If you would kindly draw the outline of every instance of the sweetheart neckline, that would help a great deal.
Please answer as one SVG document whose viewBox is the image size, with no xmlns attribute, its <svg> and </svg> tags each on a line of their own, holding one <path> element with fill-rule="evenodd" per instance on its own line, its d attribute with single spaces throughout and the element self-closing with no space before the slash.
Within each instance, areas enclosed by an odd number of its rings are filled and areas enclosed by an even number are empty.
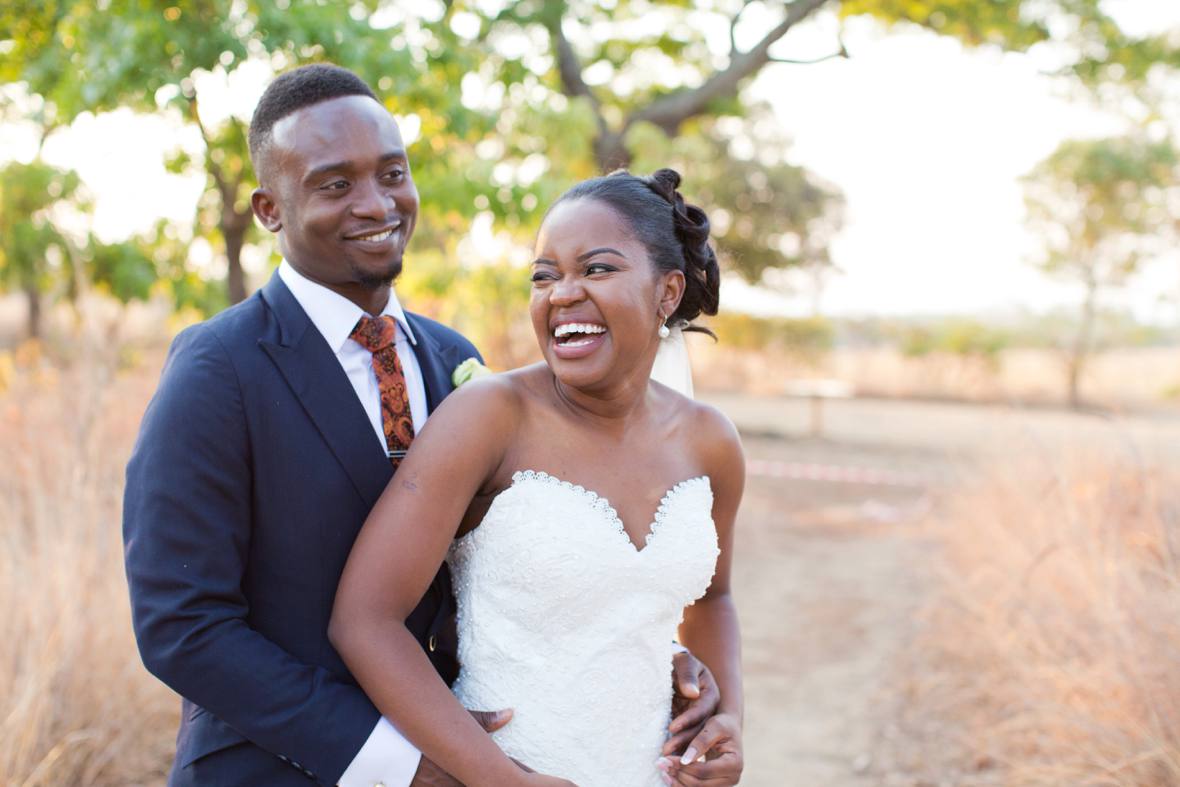
<svg viewBox="0 0 1180 787">
<path fill-rule="evenodd" d="M 522 481 L 533 480 L 567 489 L 588 500 L 593 508 L 600 510 L 609 517 L 617 533 L 622 536 L 636 555 L 644 554 L 663 523 L 667 508 L 676 495 L 684 489 L 696 483 L 705 482 L 711 488 L 710 477 L 706 475 L 695 476 L 678 482 L 666 491 L 659 501 L 652 519 L 645 528 L 646 532 L 642 546 L 636 544 L 627 530 L 622 520 L 608 498 L 582 486 L 575 484 L 543 471 L 529 469 L 513 472 L 512 483 L 504 492 L 516 487 Z"/>
</svg>

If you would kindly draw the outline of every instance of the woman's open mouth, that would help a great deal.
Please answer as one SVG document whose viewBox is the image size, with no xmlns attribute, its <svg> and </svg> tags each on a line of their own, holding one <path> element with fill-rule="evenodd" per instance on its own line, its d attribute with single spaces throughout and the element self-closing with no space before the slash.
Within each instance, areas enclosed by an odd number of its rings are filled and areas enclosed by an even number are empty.
<svg viewBox="0 0 1180 787">
<path fill-rule="evenodd" d="M 566 359 L 580 357 L 590 353 L 604 342 L 608 331 L 604 325 L 594 323 L 576 322 L 558 324 L 552 331 L 554 349 L 558 357 Z"/>
</svg>

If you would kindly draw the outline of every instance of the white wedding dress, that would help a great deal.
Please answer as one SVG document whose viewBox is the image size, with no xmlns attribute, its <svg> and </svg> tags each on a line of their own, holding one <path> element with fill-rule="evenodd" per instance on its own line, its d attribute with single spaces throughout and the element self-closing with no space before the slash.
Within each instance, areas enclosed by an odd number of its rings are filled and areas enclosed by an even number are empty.
<svg viewBox="0 0 1180 787">
<path fill-rule="evenodd" d="M 582 787 L 661 787 L 656 765 L 670 719 L 673 642 L 684 607 L 703 595 L 711 580 L 719 552 L 712 516 L 712 493 L 707 476 L 683 481 L 668 491 L 659 505 L 643 550 L 636 550 L 610 502 L 594 493 L 538 471 L 516 472 L 511 486 L 496 497 L 479 527 L 455 542 L 447 558 L 453 574 L 458 608 L 459 654 L 462 669 L 453 691 L 469 709 L 514 708 L 513 721 L 492 736 L 505 752 L 539 772 L 568 779 Z"/>
</svg>

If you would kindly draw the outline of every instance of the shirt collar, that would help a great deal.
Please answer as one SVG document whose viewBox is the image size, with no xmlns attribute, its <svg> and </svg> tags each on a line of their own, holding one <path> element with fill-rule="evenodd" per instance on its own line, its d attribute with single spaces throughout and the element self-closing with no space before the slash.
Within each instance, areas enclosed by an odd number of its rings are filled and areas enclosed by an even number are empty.
<svg viewBox="0 0 1180 787">
<path fill-rule="evenodd" d="M 324 286 L 305 277 L 297 271 L 284 258 L 279 266 L 277 273 L 336 355 L 342 351 L 354 327 L 365 312 L 348 299 Z M 393 316 L 402 334 L 414 345 L 418 344 L 395 292 L 391 287 L 389 299 L 379 316 Z"/>
</svg>

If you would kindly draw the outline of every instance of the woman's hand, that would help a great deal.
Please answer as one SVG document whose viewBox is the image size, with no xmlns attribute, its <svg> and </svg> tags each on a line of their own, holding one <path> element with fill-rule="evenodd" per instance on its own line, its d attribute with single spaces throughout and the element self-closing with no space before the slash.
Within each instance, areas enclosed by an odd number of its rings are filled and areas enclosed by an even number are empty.
<svg viewBox="0 0 1180 787">
<path fill-rule="evenodd" d="M 741 725 L 737 718 L 731 714 L 721 713 L 710 718 L 680 758 L 664 757 L 659 760 L 660 767 L 664 774 L 666 784 L 688 787 L 729 787 L 738 783 L 743 767 L 743 758 L 741 742 Z"/>
</svg>

